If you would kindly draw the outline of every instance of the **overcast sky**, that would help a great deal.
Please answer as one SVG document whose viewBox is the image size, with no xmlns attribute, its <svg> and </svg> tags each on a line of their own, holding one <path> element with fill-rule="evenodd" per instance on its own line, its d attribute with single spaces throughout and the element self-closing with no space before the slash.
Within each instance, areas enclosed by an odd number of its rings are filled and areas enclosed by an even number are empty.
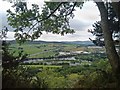
<svg viewBox="0 0 120 90">
<path fill-rule="evenodd" d="M 74 34 L 68 34 L 63 36 L 55 34 L 49 33 L 48 34 L 44 33 L 38 40 L 53 41 L 84 41 L 89 40 L 89 36 L 90 38 L 94 38 L 92 34 L 90 33 L 88 33 L 88 29 L 94 28 L 92 26 L 93 22 L 94 23 L 97 21 L 101 20 L 100 19 L 98 8 L 97 8 L 95 3 L 91 1 L 84 3 L 83 7 L 82 9 L 76 8 L 76 11 L 74 11 L 75 16 L 74 18 L 70 20 L 70 24 L 71 28 L 72 28 L 76 31 L 75 32 Z M 0 22 L 2 22 L 2 27 L 3 26 L 6 25 L 7 21 L 5 17 L 6 13 L 6 10 L 10 8 L 12 4 L 9 3 L 5 1 L 0 0 L 0 19 L 2 16 L 2 21 L 1 20 Z M 44 2 L 43 0 L 26 0 L 29 1 L 29 4 L 34 3 L 39 4 L 39 6 L 42 6 Z M 14 39 L 14 33 L 15 32 L 11 31 L 7 34 L 9 35 L 7 35 L 9 40 Z"/>
</svg>

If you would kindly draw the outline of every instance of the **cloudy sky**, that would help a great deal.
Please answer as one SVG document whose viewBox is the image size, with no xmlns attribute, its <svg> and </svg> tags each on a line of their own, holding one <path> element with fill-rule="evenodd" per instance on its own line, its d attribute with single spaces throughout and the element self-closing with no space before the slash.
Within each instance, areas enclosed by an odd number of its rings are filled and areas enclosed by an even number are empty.
<svg viewBox="0 0 120 90">
<path fill-rule="evenodd" d="M 92 1 L 88 1 L 90 2 L 87 2 L 84 4 L 82 9 L 76 8 L 76 11 L 74 11 L 75 16 L 74 18 L 70 20 L 70 24 L 71 28 L 72 28 L 76 31 L 75 32 L 74 34 L 68 34 L 63 36 L 55 34 L 49 33 L 48 34 L 44 33 L 38 40 L 53 41 L 84 41 L 89 40 L 89 36 L 90 38 L 94 38 L 92 34 L 90 33 L 88 33 L 88 29 L 92 29 L 92 27 L 93 29 L 92 24 L 95 22 L 100 20 L 100 16 L 98 15 L 100 15 L 97 6 L 96 8 L 96 4 Z M 3 23 L 0 23 L 2 26 L 6 25 L 7 21 L 5 16 L 6 14 L 6 10 L 12 7 L 10 6 L 13 4 L 11 4 L 6 1 L 4 1 L 0 0 L 0 5 L 2 9 L 0 9 L 0 18 L 2 18 L 2 21 L 0 21 L 1 22 Z M 29 4 L 34 3 L 39 4 L 39 6 L 42 6 L 44 2 L 43 0 L 26 0 L 29 1 Z M 10 31 L 7 36 L 8 36 L 8 38 L 9 40 L 14 39 L 14 32 L 12 31 Z"/>
</svg>

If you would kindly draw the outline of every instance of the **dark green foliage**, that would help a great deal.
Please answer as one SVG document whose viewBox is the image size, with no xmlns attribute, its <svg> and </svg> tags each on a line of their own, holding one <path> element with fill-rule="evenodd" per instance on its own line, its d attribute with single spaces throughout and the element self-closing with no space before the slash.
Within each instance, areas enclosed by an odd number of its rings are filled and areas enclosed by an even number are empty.
<svg viewBox="0 0 120 90">
<path fill-rule="evenodd" d="M 14 57 L 13 54 L 15 52 L 11 53 L 9 51 L 9 45 L 6 41 L 2 41 L 2 69 L 3 67 L 2 76 L 2 87 L 5 88 L 10 88 L 25 87 L 23 83 L 23 82 L 25 83 L 26 83 L 26 85 L 27 88 L 28 85 L 27 84 L 28 84 L 30 84 L 25 82 L 29 82 L 29 80 L 27 80 L 27 78 L 21 75 L 26 75 L 22 72 L 24 72 L 24 69 L 23 71 L 20 69 L 18 67 L 21 60 L 26 58 L 26 54 L 23 54 L 23 51 L 20 50 L 18 54 L 18 56 Z"/>
<path fill-rule="evenodd" d="M 2 67 L 5 68 L 10 68 L 18 66 L 18 62 L 15 61 L 16 58 L 11 55 L 8 50 L 9 50 L 8 45 L 5 40 L 4 42 L 3 40 L 2 45 L 2 51 L 3 49 L 2 54 Z"/>
<path fill-rule="evenodd" d="M 90 54 L 84 54 L 76 55 L 75 58 L 81 60 L 94 61 L 102 59 L 100 58 L 106 59 L 107 58 L 105 53 L 92 53 Z"/>
<path fill-rule="evenodd" d="M 12 55 L 16 52 L 14 52 L 10 53 L 9 48 L 10 50 L 9 45 L 9 43 L 5 42 L 7 41 L 2 41 L 2 66 L 4 69 L 8 69 L 13 68 L 18 66 L 21 61 L 27 57 L 27 54 L 24 54 L 22 49 L 20 47 L 18 51 L 19 51 L 18 54 L 19 55 L 15 57 L 15 56 Z"/>
<path fill-rule="evenodd" d="M 3 89 L 6 88 L 47 88 L 46 84 L 42 81 L 41 80 L 41 79 L 36 77 L 35 74 L 37 73 L 31 73 L 29 69 L 29 68 L 19 66 L 18 68 L 12 69 L 4 69 L 3 72 L 2 81 L 2 85 Z"/>
</svg>

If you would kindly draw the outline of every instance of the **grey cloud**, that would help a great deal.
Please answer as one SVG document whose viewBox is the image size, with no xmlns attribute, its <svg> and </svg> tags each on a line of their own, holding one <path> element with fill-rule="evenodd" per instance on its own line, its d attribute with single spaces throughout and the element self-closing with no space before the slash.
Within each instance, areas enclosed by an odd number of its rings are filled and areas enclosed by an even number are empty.
<svg viewBox="0 0 120 90">
<path fill-rule="evenodd" d="M 82 21 L 74 19 L 72 20 L 70 20 L 70 24 L 71 28 L 72 28 L 76 31 L 83 30 L 85 30 L 86 27 L 90 26 L 90 23 L 88 22 L 84 22 L 81 20 Z"/>
<path fill-rule="evenodd" d="M 9 25 L 8 25 L 6 13 L 0 13 L 0 15 L 2 23 L 1 26 L 3 27 L 0 27 L 0 31 L 4 26 L 9 27 L 7 28 L 11 31 L 13 31 L 13 28 Z"/>
</svg>

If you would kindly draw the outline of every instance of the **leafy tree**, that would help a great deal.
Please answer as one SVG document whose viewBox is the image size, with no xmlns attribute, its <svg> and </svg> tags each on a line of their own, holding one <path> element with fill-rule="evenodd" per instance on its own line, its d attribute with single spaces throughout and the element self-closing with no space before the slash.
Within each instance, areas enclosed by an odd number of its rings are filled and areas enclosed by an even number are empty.
<svg viewBox="0 0 120 90">
<path fill-rule="evenodd" d="M 114 42 L 115 46 L 117 44 L 118 46 L 120 38 L 119 32 L 120 33 L 118 25 L 119 25 L 118 17 L 117 17 L 115 12 L 114 11 L 112 6 L 111 3 L 106 3 L 107 7 L 108 6 L 107 10 L 108 8 L 107 12 L 108 10 L 108 21 L 110 25 L 109 28 L 110 32 L 111 31 Z M 104 46 L 105 45 L 104 42 L 104 38 L 102 29 L 101 24 L 100 20 L 99 22 L 98 20 L 97 22 L 93 24 L 94 29 L 92 30 L 87 30 L 90 32 L 97 37 L 96 38 L 95 40 L 90 39 L 94 44 L 100 46 Z"/>
<path fill-rule="evenodd" d="M 115 46 L 113 40 L 111 31 L 109 29 L 110 24 L 109 23 L 108 17 L 107 8 L 104 3 L 105 2 L 96 2 L 97 5 L 101 15 L 101 24 L 103 32 L 105 45 L 107 55 L 113 70 L 117 76 L 117 78 L 119 78 L 120 72 L 119 68 L 120 70 L 120 58 L 115 48 Z M 118 18 L 118 21 L 120 16 L 119 14 L 118 12 L 120 12 L 118 10 L 119 6 L 119 2 L 112 2 L 112 5 L 115 12 Z"/>
<path fill-rule="evenodd" d="M 2 88 L 11 88 L 20 87 L 18 86 L 22 87 L 22 86 L 25 87 L 25 86 L 23 86 L 23 82 L 25 83 L 29 81 L 29 77 L 27 77 L 27 79 L 23 76 L 20 77 L 21 73 L 25 72 L 24 71 L 23 69 L 23 71 L 19 69 L 17 68 L 19 68 L 19 64 L 22 60 L 26 58 L 27 54 L 25 54 L 24 55 L 23 50 L 19 50 L 18 52 L 18 56 L 14 56 L 12 55 L 16 52 L 11 52 L 10 54 L 10 46 L 9 48 L 10 43 L 4 40 L 2 40 L 2 49 L 1 47 L 2 51 L 2 69 L 3 67 L 2 74 Z M 1 33 L 0 37 L 1 39 L 6 38 L 7 32 L 8 31 L 7 27 L 5 27 L 1 30 L 0 34 Z M 30 87 L 30 84 L 28 83 L 25 85 L 27 86 L 29 85 Z"/>
<path fill-rule="evenodd" d="M 120 57 L 120 34 L 119 36 L 120 32 L 119 25 L 119 20 L 118 22 L 119 19 L 114 10 L 111 3 L 108 3 L 105 5 L 109 7 L 107 7 L 108 11 L 107 9 L 108 13 L 108 17 L 109 29 L 111 33 L 116 50 L 117 49 L 119 49 L 118 54 Z M 101 22 L 99 21 L 95 23 L 94 23 L 93 27 L 95 28 L 93 30 L 89 30 L 89 32 L 90 32 L 94 35 L 96 36 L 96 40 L 92 40 L 93 42 L 94 43 L 99 46 L 104 46 L 104 35 L 102 34 L 104 34 L 102 29 Z M 117 63 L 119 68 L 119 61 Z"/>
<path fill-rule="evenodd" d="M 10 47 L 10 42 L 5 40 L 2 40 L 2 49 L 1 47 L 2 51 L 2 65 L 3 69 L 9 69 L 16 68 L 22 60 L 23 60 L 27 57 L 27 53 L 26 55 L 21 47 L 20 49 L 19 47 L 18 54 L 17 56 L 12 55 L 16 52 L 14 51 L 15 52 L 10 52 L 10 48 L 9 45 Z M 5 39 L 8 37 L 6 36 L 8 31 L 9 31 L 7 27 L 5 25 L 4 27 L 0 32 L 0 37 L 1 39 Z"/>
<path fill-rule="evenodd" d="M 3 89 L 8 88 L 40 88 L 38 87 L 43 86 L 43 88 L 45 88 L 44 84 L 45 85 L 43 81 L 41 81 L 41 79 L 34 76 L 32 72 L 32 75 L 29 71 L 31 70 L 28 68 L 23 66 L 19 66 L 20 62 L 26 58 L 27 54 L 25 54 L 24 55 L 23 50 L 21 50 L 18 52 L 18 56 L 14 57 L 16 56 L 13 56 L 13 53 L 10 53 L 9 50 L 9 43 L 5 41 L 2 41 L 2 69 L 3 67 L 2 74 L 2 87 Z"/>
</svg>

